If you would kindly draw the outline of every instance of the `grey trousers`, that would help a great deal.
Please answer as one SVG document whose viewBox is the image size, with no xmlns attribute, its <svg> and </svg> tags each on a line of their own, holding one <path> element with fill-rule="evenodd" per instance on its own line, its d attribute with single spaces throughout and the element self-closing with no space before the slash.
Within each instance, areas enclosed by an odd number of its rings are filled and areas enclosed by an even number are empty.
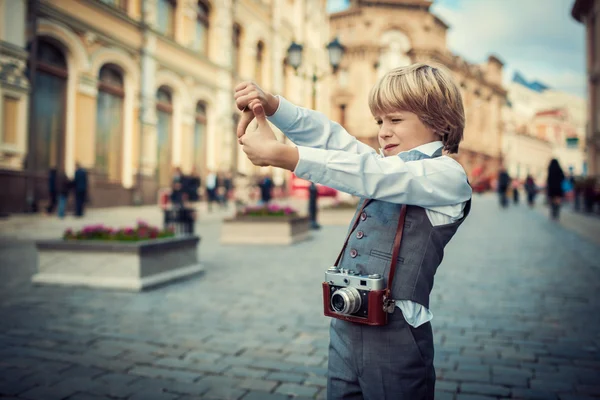
<svg viewBox="0 0 600 400">
<path fill-rule="evenodd" d="M 385 326 L 375 327 L 332 319 L 330 327 L 330 338 L 328 367 L 327 400 L 351 399 L 380 400 L 427 400 L 434 399 L 435 373 L 433 364 L 434 352 L 431 324 L 427 323 L 413 329 L 405 320 L 400 310 L 396 309 L 389 317 L 389 323 Z"/>
</svg>

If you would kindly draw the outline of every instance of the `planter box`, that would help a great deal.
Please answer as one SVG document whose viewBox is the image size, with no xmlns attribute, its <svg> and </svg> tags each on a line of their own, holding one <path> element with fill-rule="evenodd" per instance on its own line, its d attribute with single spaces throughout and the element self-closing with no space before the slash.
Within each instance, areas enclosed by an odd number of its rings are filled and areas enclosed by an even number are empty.
<svg viewBox="0 0 600 400">
<path fill-rule="evenodd" d="M 298 242 L 310 238 L 310 221 L 308 217 L 258 217 L 244 216 L 224 220 L 222 225 L 221 236 L 221 243 L 226 244 L 278 244 L 286 245 Z"/>
<path fill-rule="evenodd" d="M 188 236 L 132 242 L 57 240 L 41 241 L 36 242 L 38 261 L 38 272 L 32 278 L 33 283 L 71 285 L 139 291 L 157 285 L 184 278 L 202 271 L 202 266 L 198 263 L 197 248 L 200 238 L 196 236 Z"/>
</svg>

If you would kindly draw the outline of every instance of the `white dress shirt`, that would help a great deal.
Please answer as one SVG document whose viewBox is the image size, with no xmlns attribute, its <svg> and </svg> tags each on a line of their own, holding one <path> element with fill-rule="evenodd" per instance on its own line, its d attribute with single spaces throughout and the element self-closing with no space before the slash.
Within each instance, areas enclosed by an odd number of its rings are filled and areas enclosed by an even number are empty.
<svg viewBox="0 0 600 400">
<path fill-rule="evenodd" d="M 322 113 L 296 106 L 279 95 L 279 106 L 277 111 L 267 119 L 283 132 L 298 148 L 299 160 L 294 172 L 298 177 L 361 197 L 385 201 L 398 204 L 415 205 L 424 208 L 429 219 L 434 226 L 452 223 L 462 218 L 465 204 L 471 197 L 472 191 L 462 166 L 452 158 L 444 155 L 440 157 L 405 162 L 396 156 L 385 157 L 378 153 L 371 147 L 359 141 L 336 122 L 331 121 Z M 416 327 L 431 320 L 433 316 L 427 308 L 411 301 L 400 300 L 395 303 L 401 310 L 407 322 L 412 326 Z M 441 140 L 419 146 L 415 149 L 429 156 L 443 146 Z"/>
</svg>

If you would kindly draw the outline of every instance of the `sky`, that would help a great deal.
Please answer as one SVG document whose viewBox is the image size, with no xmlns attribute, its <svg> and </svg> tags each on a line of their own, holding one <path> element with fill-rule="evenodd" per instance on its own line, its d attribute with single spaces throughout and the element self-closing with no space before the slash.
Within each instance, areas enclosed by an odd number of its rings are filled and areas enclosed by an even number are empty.
<svg viewBox="0 0 600 400">
<path fill-rule="evenodd" d="M 448 46 L 452 52 L 461 56 L 471 63 L 485 63 L 489 54 L 494 54 L 504 62 L 504 81 L 509 82 L 515 71 L 519 71 L 528 81 L 538 80 L 554 89 L 585 97 L 586 78 L 585 69 L 585 32 L 584 25 L 571 18 L 571 9 L 575 0 L 435 0 L 430 10 L 450 26 L 447 36 Z M 348 0 L 329 0 L 328 7 L 329 12 L 339 11 L 348 7 Z"/>
</svg>

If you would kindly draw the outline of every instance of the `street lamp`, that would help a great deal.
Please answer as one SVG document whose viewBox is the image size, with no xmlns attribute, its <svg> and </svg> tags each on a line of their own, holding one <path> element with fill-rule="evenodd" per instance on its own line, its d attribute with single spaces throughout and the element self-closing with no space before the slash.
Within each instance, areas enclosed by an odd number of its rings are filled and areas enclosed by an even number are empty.
<svg viewBox="0 0 600 400">
<path fill-rule="evenodd" d="M 345 49 L 336 36 L 326 47 L 329 55 L 329 61 L 333 71 L 334 75 L 337 71 L 341 62 Z M 292 41 L 287 50 L 287 61 L 294 69 L 297 75 L 308 78 L 308 76 L 299 74 L 298 69 L 302 62 L 302 58 L 303 46 Z M 325 73 L 317 77 L 316 70 L 312 73 L 312 108 L 316 109 L 316 82 L 330 74 Z"/>
<path fill-rule="evenodd" d="M 332 68 L 332 73 L 335 74 L 339 68 L 345 49 L 336 36 L 326 47 L 329 55 L 329 62 Z M 287 50 L 287 62 L 294 68 L 296 75 L 301 75 L 305 80 L 309 76 L 302 74 L 297 73 L 302 61 L 302 56 L 303 46 L 292 41 Z M 320 225 L 317 222 L 317 205 L 318 189 L 315 183 L 311 182 L 309 189 L 309 213 L 311 229 L 319 229 Z M 324 73 L 317 77 L 316 68 L 314 68 L 312 76 L 312 110 L 316 109 L 316 87 L 317 81 L 329 75 L 329 73 Z"/>
</svg>

